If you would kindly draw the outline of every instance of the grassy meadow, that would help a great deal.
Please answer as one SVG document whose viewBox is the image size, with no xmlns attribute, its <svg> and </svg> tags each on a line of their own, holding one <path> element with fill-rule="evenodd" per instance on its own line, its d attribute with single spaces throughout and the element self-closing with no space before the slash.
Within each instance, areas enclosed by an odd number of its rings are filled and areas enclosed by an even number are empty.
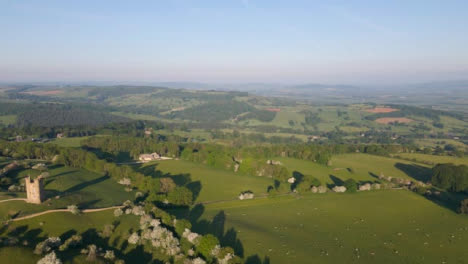
<svg viewBox="0 0 468 264">
<path fill-rule="evenodd" d="M 112 210 L 76 215 L 66 212 L 53 213 L 12 223 L 8 226 L 0 231 L 0 235 L 5 236 L 13 234 L 20 238 L 21 245 L 27 240 L 28 246 L 8 247 L 4 247 L 0 248 L 0 263 L 36 263 L 41 257 L 33 253 L 34 246 L 48 237 L 55 236 L 61 237 L 62 241 L 75 234 L 81 234 L 83 237 L 83 244 L 95 244 L 115 251 L 117 257 L 122 258 L 130 263 L 146 263 L 151 259 L 151 255 L 142 251 L 142 249 L 133 245 L 128 245 L 129 230 L 138 228 L 138 217 L 131 215 L 124 215 L 118 218 L 114 217 Z M 64 263 L 90 263 L 85 260 L 86 255 L 80 255 L 79 250 L 70 250 L 65 253 L 56 250 L 58 257 L 62 259 Z M 116 227 L 109 239 L 99 237 L 98 232 L 102 231 L 104 226 L 113 223 Z"/>
<path fill-rule="evenodd" d="M 272 263 L 464 263 L 468 257 L 466 246 L 468 242 L 468 219 L 464 216 L 456 214 L 427 200 L 423 197 L 408 191 L 387 190 L 383 191 L 362 192 L 355 194 L 311 194 L 299 197 L 290 196 L 243 201 L 237 201 L 206 205 L 195 229 L 201 232 L 209 232 L 222 233 L 224 243 L 233 246 L 240 253 L 254 263 L 267 259 Z"/>
<path fill-rule="evenodd" d="M 172 177 L 175 182 L 183 183 L 192 180 L 188 187 L 197 194 L 196 202 L 207 202 L 212 201 L 236 199 L 242 191 L 250 190 L 257 194 L 261 194 L 266 193 L 267 187 L 273 183 L 271 179 L 263 177 L 252 176 L 239 174 L 225 170 L 208 167 L 201 164 L 180 160 L 168 160 L 164 161 L 148 163 L 142 166 L 141 170 L 152 171 L 159 170 L 158 176 L 165 176 Z"/>
<path fill-rule="evenodd" d="M 445 156 L 441 156 L 425 154 L 415 153 L 402 153 L 397 155 L 403 158 L 408 159 L 415 160 L 419 162 L 432 163 L 432 164 L 445 163 L 451 163 L 459 165 L 468 165 L 468 157 L 463 157 Z"/>
<path fill-rule="evenodd" d="M 29 204 L 22 201 L 15 201 L 0 203 L 0 216 L 5 217 L 12 214 L 16 214 L 20 216 L 51 209 L 61 208 L 65 208 L 69 205 L 74 204 L 81 208 L 98 208 L 119 205 L 125 200 L 134 198 L 134 193 L 125 191 L 123 186 L 119 184 L 109 177 L 94 173 L 86 170 L 73 168 L 62 166 L 52 166 L 49 170 L 50 175 L 45 181 L 45 191 L 46 195 L 49 200 L 39 205 Z M 12 176 L 19 181 L 26 176 L 40 173 L 34 170 L 23 170 L 17 172 Z M 14 197 L 3 195 L 2 198 L 14 198 Z M 20 197 L 24 197 L 25 193 L 19 193 Z"/>
<path fill-rule="evenodd" d="M 402 160 L 366 154 L 359 154 L 349 154 L 337 155 L 332 157 L 332 165 L 328 167 L 309 161 L 290 158 L 278 158 L 288 169 L 291 173 L 295 171 L 305 175 L 311 175 L 318 179 L 323 183 L 329 184 L 333 184 L 340 180 L 344 181 L 349 178 L 353 178 L 357 181 L 366 182 L 372 182 L 376 181 L 378 176 L 382 173 L 386 176 L 409 179 L 427 179 L 430 174 L 430 168 L 426 165 Z"/>
</svg>

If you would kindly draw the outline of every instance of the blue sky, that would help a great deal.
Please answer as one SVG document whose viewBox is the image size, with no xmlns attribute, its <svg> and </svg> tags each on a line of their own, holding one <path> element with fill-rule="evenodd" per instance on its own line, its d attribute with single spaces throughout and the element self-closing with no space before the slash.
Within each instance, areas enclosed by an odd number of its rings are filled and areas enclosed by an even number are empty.
<svg viewBox="0 0 468 264">
<path fill-rule="evenodd" d="M 441 80 L 466 79 L 468 71 L 468 1 L 394 0 L 353 1 L 273 0 L 215 0 L 91 1 L 48 1 L 0 0 L 0 81 L 139 81 L 260 82 L 381 83 L 398 83 Z"/>
</svg>

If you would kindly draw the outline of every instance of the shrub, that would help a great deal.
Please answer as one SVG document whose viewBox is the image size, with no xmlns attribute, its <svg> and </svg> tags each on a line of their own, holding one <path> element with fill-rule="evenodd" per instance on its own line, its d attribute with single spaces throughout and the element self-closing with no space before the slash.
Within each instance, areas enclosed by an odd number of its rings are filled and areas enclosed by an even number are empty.
<svg viewBox="0 0 468 264">
<path fill-rule="evenodd" d="M 351 193 L 353 193 L 357 191 L 357 185 L 358 185 L 356 181 L 354 179 L 350 178 L 351 179 L 347 179 L 344 183 L 345 188 L 346 186 L 346 192 Z"/>
<path fill-rule="evenodd" d="M 117 217 L 121 216 L 123 214 L 123 210 L 120 208 L 116 208 L 118 209 L 114 210 L 114 216 Z"/>
<path fill-rule="evenodd" d="M 76 215 L 80 214 L 80 211 L 76 205 L 69 205 L 67 208 L 72 214 Z"/>
</svg>

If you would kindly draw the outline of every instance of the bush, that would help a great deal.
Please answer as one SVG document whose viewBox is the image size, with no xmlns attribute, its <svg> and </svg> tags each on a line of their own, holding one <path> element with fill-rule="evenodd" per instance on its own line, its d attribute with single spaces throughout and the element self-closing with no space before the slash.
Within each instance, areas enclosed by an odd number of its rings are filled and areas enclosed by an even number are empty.
<svg viewBox="0 0 468 264">
<path fill-rule="evenodd" d="M 76 205 L 69 205 L 67 208 L 72 214 L 76 215 L 80 214 L 80 211 Z"/>
<path fill-rule="evenodd" d="M 353 179 L 349 178 L 351 179 L 347 179 L 344 183 L 344 187 L 346 187 L 346 192 L 351 193 L 353 193 L 357 191 L 357 186 L 358 186 L 357 182 Z"/>
</svg>

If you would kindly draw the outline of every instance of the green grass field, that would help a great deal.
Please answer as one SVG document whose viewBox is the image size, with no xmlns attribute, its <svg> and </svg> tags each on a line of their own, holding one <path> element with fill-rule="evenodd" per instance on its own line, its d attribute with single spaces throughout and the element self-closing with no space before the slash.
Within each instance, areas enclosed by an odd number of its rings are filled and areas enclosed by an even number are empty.
<svg viewBox="0 0 468 264">
<path fill-rule="evenodd" d="M 247 257 L 257 254 L 260 260 L 267 256 L 272 263 L 464 263 L 468 257 L 466 246 L 468 242 L 468 218 L 441 207 L 416 194 L 406 191 L 393 191 L 377 191 L 352 194 L 341 194 L 331 193 L 322 195 L 312 194 L 296 198 L 290 196 L 206 205 L 203 215 L 195 229 L 201 232 L 213 232 L 224 233 L 226 243 L 231 246 L 235 238 L 240 239 L 241 245 L 234 246 Z M 216 215 L 215 222 L 210 222 Z"/>
<path fill-rule="evenodd" d="M 236 199 L 241 191 L 250 190 L 257 194 L 266 193 L 267 187 L 274 182 L 268 178 L 244 175 L 220 169 L 216 169 L 199 164 L 181 160 L 167 160 L 155 163 L 150 163 L 143 165 L 143 168 L 156 165 L 155 169 L 159 170 L 168 176 L 173 177 L 176 182 L 186 181 L 188 177 L 194 182 L 201 182 L 201 187 L 200 192 L 195 202 L 202 202 L 222 200 Z M 195 184 L 191 184 L 197 189 Z"/>
<path fill-rule="evenodd" d="M 414 153 L 401 153 L 397 155 L 403 158 L 414 160 L 421 162 L 429 162 L 434 164 L 441 163 L 451 163 L 459 165 L 468 165 L 468 157 L 462 157 L 464 158 L 449 156 L 441 156 L 424 154 Z"/>
<path fill-rule="evenodd" d="M 48 237 L 55 236 L 60 236 L 63 240 L 74 234 L 83 234 L 83 245 L 95 244 L 104 248 L 114 250 L 117 256 L 126 260 L 126 263 L 146 263 L 151 257 L 148 253 L 144 253 L 133 245 L 128 245 L 127 241 L 129 234 L 129 230 L 134 229 L 138 227 L 138 218 L 132 215 L 124 215 L 118 218 L 114 218 L 113 210 L 77 215 L 66 212 L 53 213 L 33 218 L 11 223 L 7 228 L 1 231 L 0 236 L 6 236 L 11 233 L 20 238 L 20 244 L 27 240 L 29 246 L 5 247 L 0 248 L 0 263 L 36 263 L 40 256 L 33 254 L 34 246 Z M 65 254 L 56 250 L 57 255 L 65 263 L 90 263 L 85 261 L 85 256 L 79 254 L 78 250 L 69 250 Z M 111 224 L 113 223 L 117 225 L 112 235 L 108 238 L 102 238 L 97 235 L 97 232 L 101 231 L 106 224 Z"/>
<path fill-rule="evenodd" d="M 378 180 L 376 177 L 382 173 L 386 176 L 390 176 L 398 178 L 413 179 L 429 178 L 430 171 L 428 165 L 418 164 L 403 160 L 364 154 L 346 154 L 333 156 L 331 167 L 324 166 L 310 161 L 288 158 L 278 158 L 288 169 L 291 173 L 295 171 L 299 172 L 305 175 L 311 175 L 318 179 L 323 183 L 332 184 L 335 176 L 343 181 L 349 178 L 352 178 L 358 181 L 371 182 Z"/>
<path fill-rule="evenodd" d="M 4 115 L 0 116 L 0 124 L 6 125 L 10 125 L 15 123 L 17 118 L 16 115 Z"/>
<path fill-rule="evenodd" d="M 15 201 L 0 203 L 0 216 L 6 217 L 11 212 L 17 212 L 19 216 L 41 211 L 59 208 L 65 208 L 69 205 L 74 204 L 83 209 L 88 208 L 96 208 L 105 207 L 122 204 L 123 201 L 134 198 L 134 193 L 125 191 L 123 186 L 118 184 L 115 180 L 102 175 L 85 170 L 61 166 L 56 166 L 49 169 L 50 175 L 45 182 L 45 191 L 46 195 L 49 200 L 39 205 L 29 204 L 22 201 Z M 19 180 L 28 175 L 38 174 L 38 172 L 33 170 L 24 170 L 12 176 Z M 24 193 L 20 193 L 20 196 L 24 197 Z M 5 194 L 2 198 L 8 198 Z M 55 196 L 61 196 L 57 200 Z"/>
</svg>

